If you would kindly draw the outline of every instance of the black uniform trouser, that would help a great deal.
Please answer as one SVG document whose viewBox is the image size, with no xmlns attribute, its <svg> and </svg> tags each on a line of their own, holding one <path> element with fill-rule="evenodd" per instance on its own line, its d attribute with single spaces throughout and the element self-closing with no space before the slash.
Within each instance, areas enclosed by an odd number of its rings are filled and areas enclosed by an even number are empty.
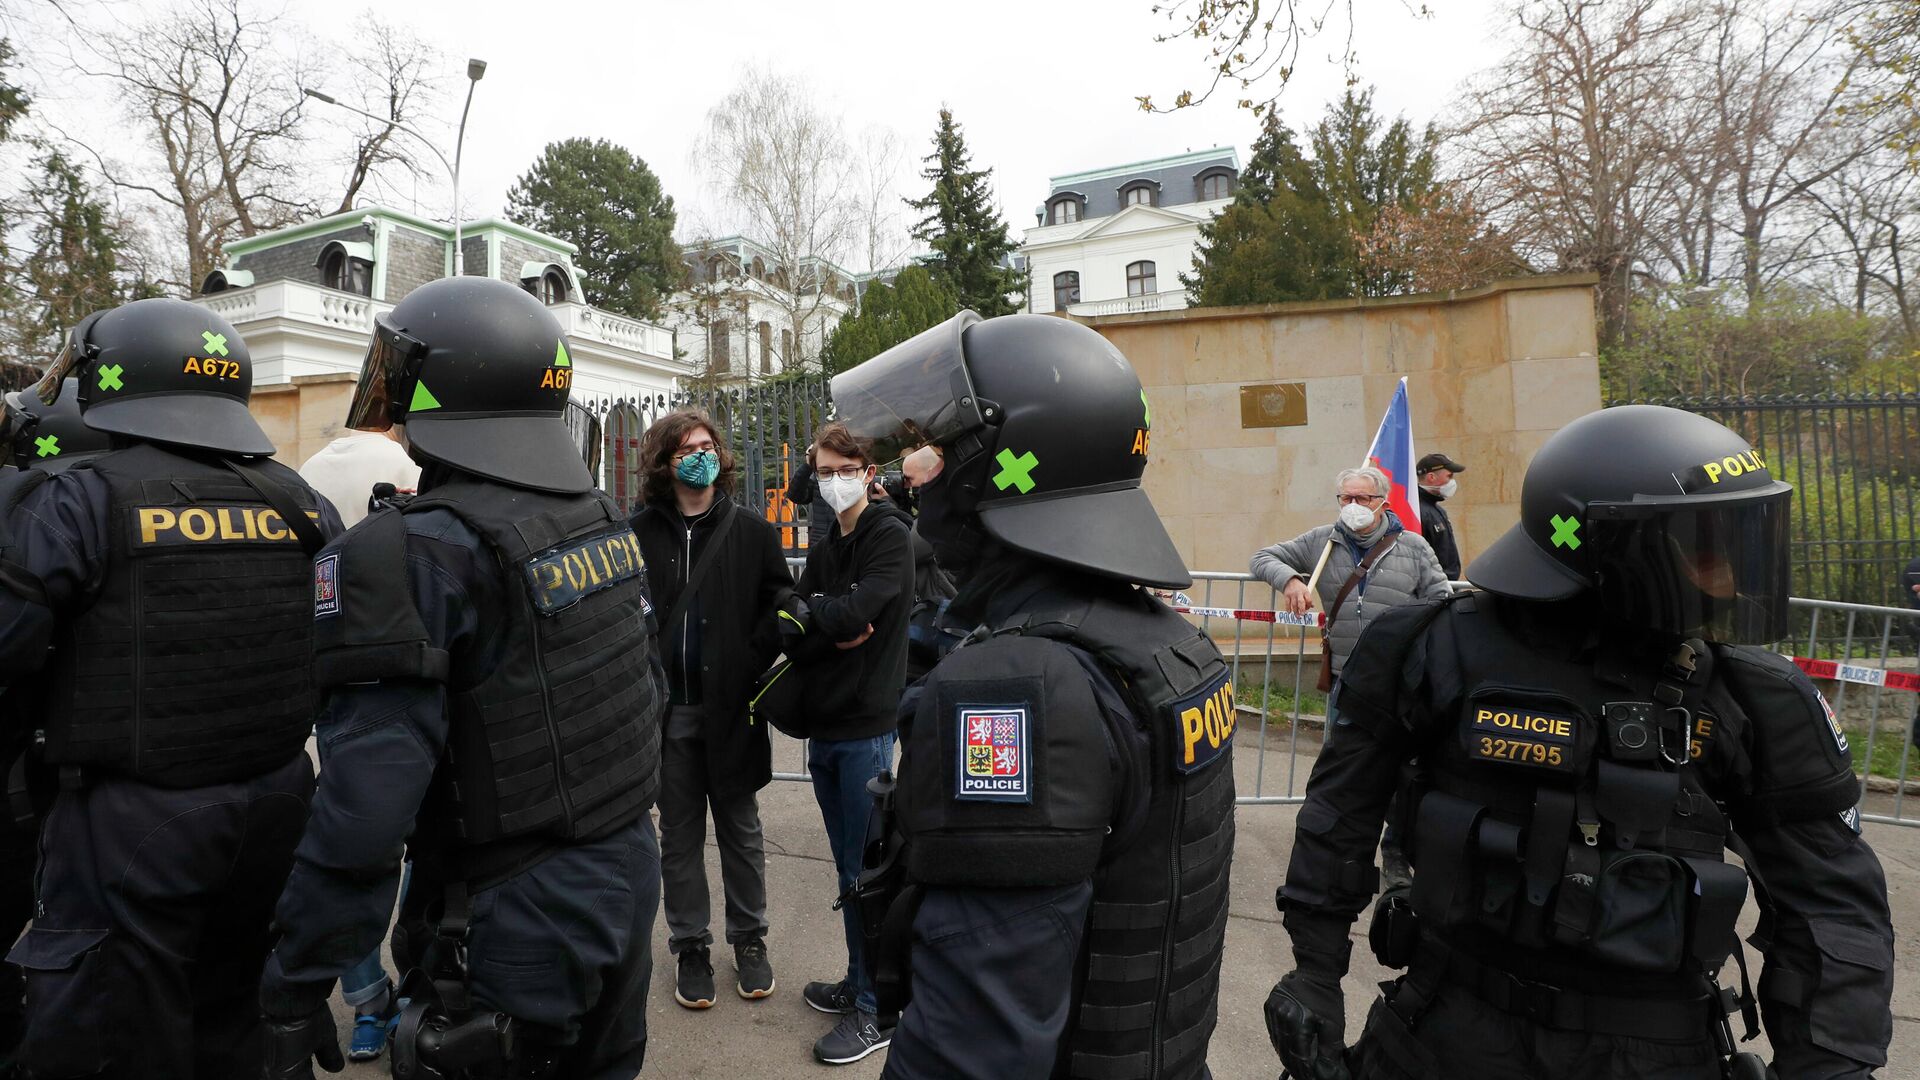
<svg viewBox="0 0 1920 1080">
<path fill-rule="evenodd" d="M 38 833 L 15 830 L 0 825 L 0 943 L 10 949 L 27 927 L 33 913 L 33 875 Z M 16 964 L 0 962 L 0 1077 L 4 1077 L 24 1028 L 23 1015 L 25 985 L 23 971 Z"/>
<path fill-rule="evenodd" d="M 1370 1011 L 1359 1047 L 1360 1062 L 1355 1080 L 1430 1080 L 1435 1077 L 1471 1077 L 1475 1080 L 1719 1080 L 1721 1074 L 1703 1013 L 1699 1040 L 1679 1043 L 1546 1028 L 1526 1018 L 1499 1011 L 1458 985 L 1441 983 L 1427 1007 L 1417 1015 L 1411 1028 L 1385 999 L 1377 1000 Z"/>
<path fill-rule="evenodd" d="M 563 848 L 505 882 L 474 894 L 468 939 L 469 990 L 478 1006 L 508 1014 L 523 1024 L 523 1038 L 560 1049 L 557 1068 L 549 1075 L 574 1080 L 632 1080 L 641 1070 L 647 1041 L 646 1000 L 652 968 L 651 936 L 660 901 L 660 855 L 651 817 L 645 815 L 603 839 Z"/>
<path fill-rule="evenodd" d="M 303 829 L 313 786 L 312 764 L 303 749 L 284 765 L 251 780 L 187 789 L 160 788 L 127 778 L 102 774 L 56 796 L 42 824 L 40 861 L 35 886 L 40 912 L 9 958 L 26 970 L 28 1029 L 19 1057 L 37 1080 L 83 1077 L 138 1077 L 156 1080 L 222 1080 L 258 1077 L 264 1046 L 256 991 L 270 942 L 269 923 Z"/>
</svg>

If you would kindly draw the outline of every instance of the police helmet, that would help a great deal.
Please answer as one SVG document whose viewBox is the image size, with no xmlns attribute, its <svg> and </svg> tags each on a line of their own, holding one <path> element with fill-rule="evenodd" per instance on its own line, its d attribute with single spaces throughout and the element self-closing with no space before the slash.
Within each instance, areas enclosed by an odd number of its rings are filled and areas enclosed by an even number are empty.
<svg viewBox="0 0 1920 1080">
<path fill-rule="evenodd" d="M 832 379 L 836 414 L 856 436 L 875 440 L 874 460 L 882 463 L 924 444 L 942 448 L 942 477 L 921 491 L 921 529 L 942 518 L 976 520 L 983 531 L 1009 548 L 1126 582 L 1184 588 L 1192 579 L 1140 483 L 1148 458 L 1151 411 L 1139 379 L 1126 358 L 1097 331 L 1062 317 L 1023 314 L 987 319 L 966 311 Z"/>
<path fill-rule="evenodd" d="M 78 379 L 68 378 L 53 406 L 44 405 L 33 393 L 10 392 L 5 395 L 4 405 L 7 415 L 5 426 L 10 443 L 9 461 L 19 468 L 54 472 L 113 448 L 112 437 L 85 424 L 80 413 Z"/>
<path fill-rule="evenodd" d="M 1520 521 L 1470 565 L 1465 576 L 1474 584 L 1496 594 L 1530 600 L 1557 600 L 1593 589 L 1609 618 L 1626 625 L 1729 642 L 1767 643 L 1783 630 L 1788 590 L 1789 484 L 1774 479 L 1761 455 L 1734 431 L 1704 416 L 1659 406 L 1634 405 L 1604 409 L 1574 421 L 1548 439 L 1529 465 L 1523 484 Z"/>
<path fill-rule="evenodd" d="M 524 488 L 562 493 L 584 492 L 594 486 L 577 441 L 564 418 L 573 374 L 571 356 L 557 319 L 532 295 L 506 282 L 480 277 L 440 279 L 413 290 L 389 313 L 378 317 L 350 410 L 348 427 L 379 432 L 402 423 L 413 455 Z"/>
<path fill-rule="evenodd" d="M 56 406 L 65 391 L 73 391 L 84 424 L 97 431 L 239 455 L 262 456 L 274 453 L 274 445 L 247 410 L 254 379 L 247 344 L 226 320 L 202 306 L 172 298 L 150 298 L 88 316 L 69 332 L 64 349 L 33 390 L 43 405 Z"/>
</svg>

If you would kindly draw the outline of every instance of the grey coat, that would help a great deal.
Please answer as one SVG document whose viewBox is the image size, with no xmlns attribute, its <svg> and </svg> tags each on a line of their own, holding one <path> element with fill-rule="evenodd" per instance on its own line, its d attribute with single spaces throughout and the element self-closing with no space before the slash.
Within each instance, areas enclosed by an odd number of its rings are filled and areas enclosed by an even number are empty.
<svg viewBox="0 0 1920 1080">
<path fill-rule="evenodd" d="M 1337 676 L 1361 632 L 1374 616 L 1387 607 L 1446 597 L 1449 593 L 1448 581 L 1430 545 L 1417 534 L 1407 533 L 1390 511 L 1387 531 L 1401 534 L 1397 544 L 1371 570 L 1367 578 L 1353 589 L 1327 632 Z M 1251 559 L 1250 571 L 1280 591 L 1293 577 L 1308 579 L 1330 537 L 1339 532 L 1332 554 L 1315 587 L 1322 611 L 1330 610 L 1340 589 L 1370 546 L 1362 549 L 1343 526 L 1328 523 L 1290 540 L 1258 550 Z"/>
</svg>

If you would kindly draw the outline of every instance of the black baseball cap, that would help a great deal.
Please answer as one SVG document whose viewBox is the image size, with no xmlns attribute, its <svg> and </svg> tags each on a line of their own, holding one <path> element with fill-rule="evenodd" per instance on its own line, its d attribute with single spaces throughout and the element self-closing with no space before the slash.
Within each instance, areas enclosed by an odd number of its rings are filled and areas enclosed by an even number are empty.
<svg viewBox="0 0 1920 1080">
<path fill-rule="evenodd" d="M 1430 453 L 1419 459 L 1416 465 L 1416 475 L 1421 475 L 1436 469 L 1444 468 L 1454 473 L 1462 473 L 1468 470 L 1466 466 L 1452 459 L 1442 452 Z"/>
</svg>

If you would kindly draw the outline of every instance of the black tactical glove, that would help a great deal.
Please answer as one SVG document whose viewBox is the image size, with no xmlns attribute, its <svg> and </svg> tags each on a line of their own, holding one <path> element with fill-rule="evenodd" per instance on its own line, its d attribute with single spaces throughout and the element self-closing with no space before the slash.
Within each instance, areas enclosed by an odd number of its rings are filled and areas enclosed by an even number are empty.
<svg viewBox="0 0 1920 1080">
<path fill-rule="evenodd" d="M 1264 1010 L 1269 1036 L 1281 1060 L 1284 1075 L 1300 1080 L 1352 1080 L 1345 1059 L 1344 1030 L 1344 1000 L 1337 980 L 1297 970 L 1283 977 L 1271 992 Z"/>
<path fill-rule="evenodd" d="M 305 1017 L 294 1020 L 267 1017 L 268 1041 L 267 1055 L 262 1074 L 264 1080 L 314 1080 L 312 1064 L 316 1059 L 326 1072 L 339 1073 L 345 1065 L 330 1007 L 323 1002 Z"/>
</svg>

